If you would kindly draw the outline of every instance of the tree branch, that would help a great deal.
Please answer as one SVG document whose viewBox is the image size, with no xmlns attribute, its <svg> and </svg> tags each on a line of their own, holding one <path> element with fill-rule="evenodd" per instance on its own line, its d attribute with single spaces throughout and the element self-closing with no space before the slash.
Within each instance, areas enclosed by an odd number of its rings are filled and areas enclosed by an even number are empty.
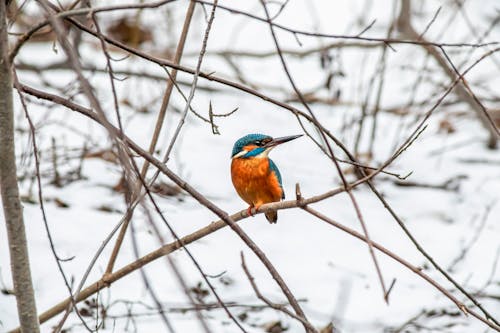
<svg viewBox="0 0 500 333">
<path fill-rule="evenodd" d="M 8 239 L 12 279 L 16 298 L 19 322 L 23 332 L 31 332 L 36 333 L 40 331 L 38 320 L 31 274 L 27 242 L 23 216 L 22 206 L 19 195 L 14 139 L 14 112 L 13 107 L 11 63 L 8 58 L 8 49 L 6 15 L 6 1 L 0 1 L 0 101 L 0 186 L 4 216 Z"/>
</svg>

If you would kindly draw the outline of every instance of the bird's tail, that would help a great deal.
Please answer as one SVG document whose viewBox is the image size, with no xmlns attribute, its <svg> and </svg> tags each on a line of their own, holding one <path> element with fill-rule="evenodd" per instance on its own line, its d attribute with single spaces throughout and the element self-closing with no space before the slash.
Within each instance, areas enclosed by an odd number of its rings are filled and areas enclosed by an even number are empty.
<svg viewBox="0 0 500 333">
<path fill-rule="evenodd" d="M 271 224 L 276 223 L 277 223 L 278 214 L 277 211 L 268 211 L 270 212 L 266 212 L 265 215 L 267 219 Z"/>
</svg>

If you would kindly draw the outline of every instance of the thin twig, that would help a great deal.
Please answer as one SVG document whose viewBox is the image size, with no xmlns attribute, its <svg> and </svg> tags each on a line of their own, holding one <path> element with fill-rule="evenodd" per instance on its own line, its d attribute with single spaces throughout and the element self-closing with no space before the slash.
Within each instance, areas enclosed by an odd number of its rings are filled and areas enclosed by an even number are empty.
<svg viewBox="0 0 500 333">
<path fill-rule="evenodd" d="M 270 24 L 269 26 L 272 37 L 281 61 L 282 66 L 287 76 L 289 81 L 300 100 L 309 113 L 312 118 L 313 122 L 318 129 L 321 136 L 328 150 L 330 157 L 334 164 L 349 197 L 352 203 L 365 235 L 368 240 L 370 239 L 364 219 L 358 204 L 340 167 L 340 166 L 336 159 L 332 149 L 325 134 L 321 129 L 319 122 L 311 109 L 306 102 L 302 94 L 295 83 L 291 75 L 282 53 L 280 47 L 277 37 L 274 31 L 273 25 Z M 388 302 L 387 293 L 384 280 L 376 257 L 374 253 L 370 240 L 368 242 L 369 251 L 373 261 L 380 283 L 383 293 L 385 301 Z M 269 23 L 270 18 L 268 10 L 264 0 L 260 0 Z"/>
<path fill-rule="evenodd" d="M 288 310 L 285 305 L 277 303 L 272 302 L 263 295 L 258 288 L 255 282 L 254 278 L 251 274 L 246 264 L 243 252 L 240 252 L 241 264 L 246 275 L 257 297 L 270 307 L 274 309 L 282 312 L 294 319 L 298 320 L 304 325 L 308 327 L 311 331 L 315 331 L 316 329 L 311 323 L 305 320 L 301 317 Z"/>
<path fill-rule="evenodd" d="M 22 92 L 19 88 L 19 83 L 16 71 L 14 69 L 13 74 L 13 84 L 17 89 L 23 110 L 29 125 L 35 163 L 35 172 L 38 191 L 38 199 L 42 216 L 42 218 L 52 254 L 54 258 L 59 271 L 62 277 L 69 294 L 69 298 L 73 306 L 76 307 L 76 302 L 73 296 L 71 284 L 61 264 L 62 261 L 69 261 L 66 259 L 62 259 L 57 253 L 51 231 L 49 225 L 44 203 L 43 191 L 43 187 L 41 182 L 39 153 L 38 148 L 36 134 L 36 130 L 28 111 L 28 108 Z M 85 320 L 77 310 L 77 315 L 85 328 L 89 332 L 94 332 L 87 324 Z"/>
<path fill-rule="evenodd" d="M 214 0 L 215 6 L 213 6 L 208 20 L 207 25 L 204 36 L 196 67 L 193 75 L 193 79 L 190 91 L 185 107 L 183 111 L 177 127 L 173 135 L 169 145 L 166 151 L 163 161 L 166 163 L 168 162 L 170 154 L 173 148 L 183 126 L 196 90 L 196 88 L 200 72 L 201 72 L 201 67 L 207 46 L 208 39 L 212 24 L 215 17 L 215 12 L 217 5 L 218 0 Z"/>
<path fill-rule="evenodd" d="M 480 58 L 465 71 L 464 74 L 472 68 L 483 59 L 484 59 L 489 55 L 493 53 L 491 52 L 496 52 L 496 50 L 493 50 L 485 54 Z M 455 83 L 456 82 L 454 82 L 447 91 L 442 97 L 428 113 L 428 115 L 434 110 L 437 105 L 439 105 L 443 98 L 446 97 L 446 96 L 453 87 Z M 403 150 L 398 150 L 401 151 Z M 59 102 L 61 102 L 60 100 Z M 417 128 L 418 130 L 418 127 Z"/>
<path fill-rule="evenodd" d="M 170 75 L 169 73 L 170 79 L 168 82 L 157 119 L 154 131 L 149 147 L 149 151 L 150 153 L 154 152 L 164 121 L 167 108 L 169 103 L 173 85 L 175 81 L 177 73 L 175 68 Z M 194 2 L 190 1 L 185 17 L 183 29 L 180 36 L 179 41 L 173 61 L 174 63 L 179 64 L 183 53 L 185 43 L 193 15 L 194 9 Z M 132 208 L 124 222 L 122 226 L 109 259 L 106 269 L 106 274 L 111 273 L 123 241 L 127 229 L 133 214 L 133 208 Z M 145 178 L 149 164 L 147 160 L 143 165 L 140 175 L 141 178 Z M 141 188 L 140 183 L 139 180 L 134 188 L 133 196 L 134 198 L 138 196 Z M 103 38 L 101 33 L 96 32 L 102 42 Z"/>
<path fill-rule="evenodd" d="M 372 242 L 373 247 L 400 263 L 425 280 L 437 289 L 457 306 L 461 310 L 464 315 L 470 314 L 495 330 L 500 331 L 500 327 L 479 315 L 467 307 L 447 290 L 430 277 L 424 273 L 419 268 L 412 265 L 408 262 L 376 242 Z M 369 241 L 361 234 L 335 221 L 313 209 L 307 206 L 301 208 L 320 219 L 337 228 L 365 242 Z"/>
</svg>

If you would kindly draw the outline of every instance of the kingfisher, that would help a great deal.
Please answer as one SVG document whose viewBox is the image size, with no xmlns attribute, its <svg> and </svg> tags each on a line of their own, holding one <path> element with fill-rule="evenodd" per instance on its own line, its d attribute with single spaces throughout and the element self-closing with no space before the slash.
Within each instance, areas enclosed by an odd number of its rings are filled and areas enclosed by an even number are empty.
<svg viewBox="0 0 500 333">
<path fill-rule="evenodd" d="M 249 134 L 235 141 L 232 152 L 231 175 L 233 184 L 238 194 L 249 206 L 247 211 L 250 216 L 252 208 L 258 209 L 262 204 L 273 202 L 277 202 L 285 198 L 281 175 L 276 165 L 268 156 L 269 152 L 278 145 L 295 139 L 303 135 L 296 135 L 277 138 L 261 134 Z M 266 219 L 271 223 L 277 223 L 277 211 L 265 212 Z"/>
</svg>

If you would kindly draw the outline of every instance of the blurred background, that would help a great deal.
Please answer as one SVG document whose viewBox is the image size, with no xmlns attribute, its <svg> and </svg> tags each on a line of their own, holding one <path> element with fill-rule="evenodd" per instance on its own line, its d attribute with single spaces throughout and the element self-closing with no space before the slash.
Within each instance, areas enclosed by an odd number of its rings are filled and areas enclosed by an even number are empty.
<svg viewBox="0 0 500 333">
<path fill-rule="evenodd" d="M 86 287 L 175 239 L 170 226 L 180 238 L 202 229 L 220 218 L 165 175 L 145 166 L 143 157 L 122 147 L 120 136 L 124 134 L 161 161 L 167 156 L 166 166 L 226 213 L 233 214 L 248 208 L 233 189 L 230 178 L 231 149 L 237 139 L 249 133 L 262 133 L 275 137 L 298 134 L 307 135 L 273 151 L 271 157 L 280 168 L 287 200 L 295 200 L 297 182 L 304 198 L 320 195 L 344 185 L 333 160 L 337 159 L 346 182 L 354 182 L 376 171 L 370 187 L 363 183 L 352 190 L 354 201 L 344 192 L 310 205 L 327 217 L 363 234 L 359 212 L 371 239 L 407 261 L 481 316 L 500 319 L 500 203 L 500 155 L 497 148 L 500 123 L 500 8 L 497 1 L 368 1 L 313 1 L 299 0 L 257 1 L 188 1 L 53 1 L 46 10 L 38 1 L 12 1 L 8 9 L 9 49 L 16 78 L 14 96 L 17 164 L 38 312 L 46 311 L 70 295 L 62 274 L 74 294 L 80 284 Z M 368 245 L 297 207 L 280 211 L 278 224 L 270 225 L 261 214 L 241 220 L 240 226 L 272 262 L 290 288 L 308 319 L 321 332 L 494 332 L 494 328 L 462 312 L 449 298 L 411 270 L 379 252 L 376 256 L 389 298 L 386 302 Z M 230 227 L 209 233 L 179 250 L 143 266 L 88 297 L 62 323 L 62 312 L 42 324 L 42 331 L 87 332 L 239 332 L 272 332 L 304 332 L 303 323 L 265 303 L 252 287 L 242 266 L 240 252 L 245 255 L 246 263 L 260 291 L 267 299 L 291 310 L 288 301 L 264 265 Z M 9 331 L 18 325 L 4 227 L 0 231 L 0 331 Z M 135 163 L 148 183 L 158 210 L 147 196 L 137 197 L 138 176 L 130 165 Z M 61 31 L 57 32 L 46 18 L 58 13 Z M 221 306 L 207 282 L 211 283 L 234 319 Z M 83 116 L 78 107 L 89 109 L 99 120 Z M 117 134 L 102 126 L 104 121 L 122 130 Z M 43 202 L 46 215 L 45 225 L 39 205 Z M 176 74 L 171 65 L 177 62 L 182 66 Z M 96 252 L 109 236 L 110 240 L 101 252 Z M 37 172 L 33 141 L 40 164 Z M 119 252 L 110 267 L 114 247 Z M 193 75 L 201 60 L 200 75 Z M 123 231 L 123 244 L 116 240 Z"/>
</svg>

